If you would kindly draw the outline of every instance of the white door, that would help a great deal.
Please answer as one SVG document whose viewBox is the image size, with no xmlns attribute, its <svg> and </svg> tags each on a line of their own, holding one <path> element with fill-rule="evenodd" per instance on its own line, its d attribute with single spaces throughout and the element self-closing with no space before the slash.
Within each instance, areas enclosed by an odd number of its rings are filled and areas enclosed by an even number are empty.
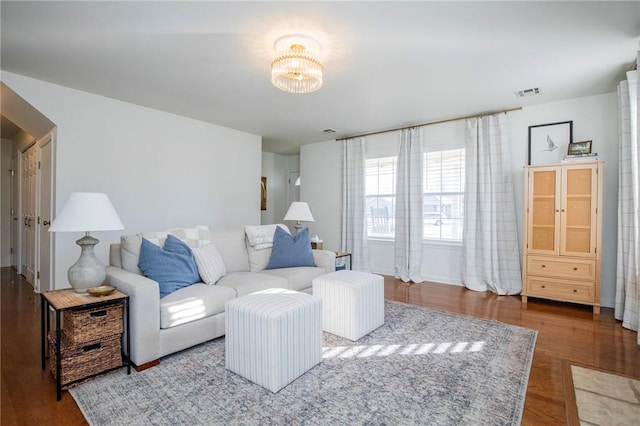
<svg viewBox="0 0 640 426">
<path fill-rule="evenodd" d="M 12 157 L 12 182 L 11 205 L 11 218 L 12 222 L 11 227 L 11 240 L 12 266 L 16 269 L 17 273 L 21 274 L 21 259 L 19 247 L 20 247 L 18 240 L 20 231 L 19 227 L 20 223 L 18 200 L 20 176 L 19 169 L 19 164 L 18 155 Z"/>
<path fill-rule="evenodd" d="M 38 267 L 37 274 L 37 290 L 42 293 L 53 289 L 51 281 L 51 238 L 48 229 L 51 222 L 52 210 L 51 202 L 52 184 L 52 139 L 50 134 L 39 144 L 38 191 L 38 238 L 39 246 L 37 263 Z"/>
<path fill-rule="evenodd" d="M 30 285 L 34 286 L 36 252 L 35 254 L 36 238 L 36 175 L 37 159 L 36 155 L 37 147 L 35 143 L 25 151 L 22 160 L 22 187 L 21 202 L 22 210 L 21 225 L 23 230 L 22 235 L 22 273 Z"/>
</svg>

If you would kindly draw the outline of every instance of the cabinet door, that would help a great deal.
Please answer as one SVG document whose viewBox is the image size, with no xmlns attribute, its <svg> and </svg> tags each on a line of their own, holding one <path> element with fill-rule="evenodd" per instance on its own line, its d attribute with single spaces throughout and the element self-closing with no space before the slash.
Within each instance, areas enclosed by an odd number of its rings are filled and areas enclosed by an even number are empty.
<svg viewBox="0 0 640 426">
<path fill-rule="evenodd" d="M 527 249 L 528 253 L 549 254 L 559 254 L 559 247 L 560 241 L 559 236 L 560 216 L 559 212 L 560 180 L 559 167 L 537 167 L 528 170 L 528 191 L 527 210 L 529 228 L 527 234 Z"/>
<path fill-rule="evenodd" d="M 567 165 L 562 168 L 562 190 L 560 236 L 560 254 L 570 256 L 595 257 L 596 229 L 597 189 L 597 165 L 592 164 L 584 165 Z"/>
</svg>

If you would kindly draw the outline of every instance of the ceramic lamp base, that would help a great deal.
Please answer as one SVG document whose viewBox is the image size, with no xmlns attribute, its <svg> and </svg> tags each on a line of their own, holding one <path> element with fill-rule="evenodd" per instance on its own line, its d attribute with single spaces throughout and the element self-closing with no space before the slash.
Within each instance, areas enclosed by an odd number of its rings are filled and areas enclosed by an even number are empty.
<svg viewBox="0 0 640 426">
<path fill-rule="evenodd" d="M 88 289 L 102 285 L 106 277 L 106 267 L 95 257 L 94 246 L 99 243 L 99 240 L 87 234 L 75 242 L 81 247 L 81 255 L 77 262 L 68 269 L 68 280 L 74 290 L 79 293 L 86 293 Z"/>
</svg>

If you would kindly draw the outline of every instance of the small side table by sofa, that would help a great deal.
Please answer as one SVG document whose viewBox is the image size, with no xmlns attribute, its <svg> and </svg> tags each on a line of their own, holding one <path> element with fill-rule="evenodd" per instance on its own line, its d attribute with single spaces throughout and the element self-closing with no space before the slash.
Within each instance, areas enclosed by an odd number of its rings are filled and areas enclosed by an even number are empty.
<svg viewBox="0 0 640 426">
<path fill-rule="evenodd" d="M 335 252 L 335 255 L 336 259 L 348 257 L 349 261 L 349 270 L 353 269 L 352 268 L 352 255 L 351 253 L 343 252 Z"/>
<path fill-rule="evenodd" d="M 48 336 L 51 328 L 49 311 L 49 307 L 53 308 L 55 315 L 55 338 L 52 342 L 55 350 L 55 373 L 57 401 L 61 399 L 62 386 L 67 386 L 88 378 L 126 366 L 128 375 L 131 371 L 131 366 L 128 354 L 130 349 L 129 316 L 129 296 L 116 290 L 107 296 L 97 297 L 86 294 L 77 293 L 72 289 L 65 289 L 45 292 L 41 294 L 42 369 L 45 369 L 47 356 Z M 121 353 L 123 362 L 113 367 L 90 373 L 85 376 L 62 384 L 62 363 L 61 350 L 63 335 L 61 316 L 65 311 L 74 314 L 86 312 L 87 317 L 94 318 L 99 321 L 106 316 L 107 310 L 118 305 L 122 306 L 120 318 L 116 318 L 121 322 L 120 330 L 125 333 L 126 338 Z M 97 348 L 108 339 L 118 339 L 117 349 L 121 348 L 119 342 L 121 334 L 109 336 L 92 340 L 90 345 L 82 347 L 82 323 L 75 332 L 76 337 L 80 336 L 78 348 L 80 353 Z"/>
</svg>

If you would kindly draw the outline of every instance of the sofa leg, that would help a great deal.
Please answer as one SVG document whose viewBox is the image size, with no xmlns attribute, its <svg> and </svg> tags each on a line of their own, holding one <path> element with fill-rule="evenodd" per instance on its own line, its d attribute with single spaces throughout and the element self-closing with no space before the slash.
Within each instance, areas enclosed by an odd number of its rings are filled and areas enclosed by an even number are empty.
<svg viewBox="0 0 640 426">
<path fill-rule="evenodd" d="M 160 359 L 155 359 L 157 360 L 151 361 L 150 362 L 137 366 L 139 365 L 132 364 L 134 368 L 137 372 L 140 372 L 160 364 Z"/>
</svg>

